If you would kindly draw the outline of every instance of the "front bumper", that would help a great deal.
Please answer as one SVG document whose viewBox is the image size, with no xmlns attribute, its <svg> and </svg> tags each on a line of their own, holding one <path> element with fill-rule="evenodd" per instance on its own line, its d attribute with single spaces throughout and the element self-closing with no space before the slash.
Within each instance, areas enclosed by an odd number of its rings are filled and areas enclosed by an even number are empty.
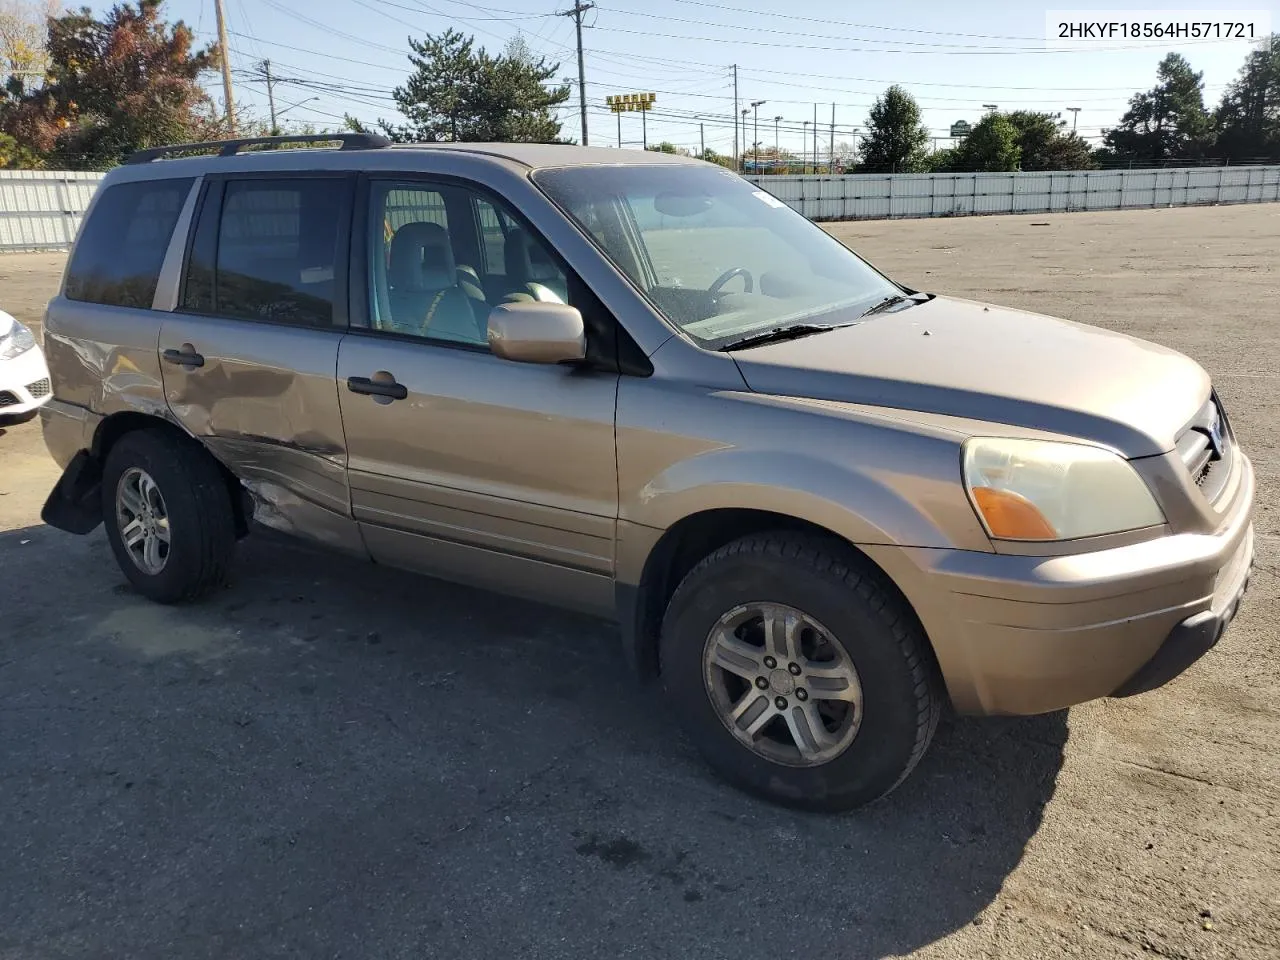
<svg viewBox="0 0 1280 960">
<path fill-rule="evenodd" d="M 1231 566 L 1222 571 L 1211 608 L 1188 618 L 1175 626 L 1154 656 L 1135 674 L 1111 694 L 1116 697 L 1130 696 L 1153 690 L 1175 678 L 1216 645 L 1237 612 L 1249 584 L 1253 568 L 1253 533 L 1252 528 Z"/>
<path fill-rule="evenodd" d="M 1178 533 L 1118 548 L 1058 557 L 1033 557 L 918 548 L 867 548 L 867 552 L 893 577 L 911 602 L 931 640 L 953 704 L 959 712 L 983 714 L 1040 714 L 1101 697 L 1141 693 L 1171 680 L 1215 644 L 1239 606 L 1253 563 L 1252 506 L 1255 482 L 1251 463 L 1240 453 L 1240 480 L 1219 529 L 1211 533 Z"/>
<path fill-rule="evenodd" d="M 23 415 L 37 409 L 49 401 L 52 395 L 50 376 L 44 356 L 37 345 L 12 359 L 0 360 L 0 417 Z"/>
</svg>

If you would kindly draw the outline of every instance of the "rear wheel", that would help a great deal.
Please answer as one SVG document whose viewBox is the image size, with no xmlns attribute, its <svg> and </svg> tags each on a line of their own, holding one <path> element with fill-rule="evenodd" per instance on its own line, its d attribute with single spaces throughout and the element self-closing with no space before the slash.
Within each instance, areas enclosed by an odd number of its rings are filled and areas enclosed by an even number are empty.
<svg viewBox="0 0 1280 960">
<path fill-rule="evenodd" d="M 943 698 L 927 641 L 909 606 L 876 569 L 840 545 L 815 537 L 783 533 L 742 538 L 714 552 L 688 574 L 673 596 L 664 621 L 661 645 L 663 682 L 691 735 L 713 768 L 739 786 L 778 802 L 811 809 L 834 810 L 851 808 L 884 796 L 902 782 L 922 757 L 936 728 Z"/>
<path fill-rule="evenodd" d="M 224 582 L 236 541 L 235 519 L 228 490 L 215 461 L 199 444 L 166 429 L 149 429 L 126 434 L 111 448 L 102 474 L 103 515 L 110 545 L 124 574 L 140 593 L 157 602 L 170 603 L 202 596 Z"/>
</svg>

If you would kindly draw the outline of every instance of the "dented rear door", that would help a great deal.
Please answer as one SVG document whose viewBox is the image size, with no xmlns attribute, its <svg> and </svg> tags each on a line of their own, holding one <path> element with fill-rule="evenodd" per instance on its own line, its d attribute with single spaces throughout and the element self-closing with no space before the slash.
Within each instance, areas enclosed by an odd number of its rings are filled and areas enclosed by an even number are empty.
<svg viewBox="0 0 1280 960">
<path fill-rule="evenodd" d="M 352 178 L 344 174 L 290 175 L 209 177 L 204 186 L 175 312 L 166 317 L 158 343 L 166 400 L 175 417 L 242 481 L 254 497 L 256 521 L 357 553 L 363 550 L 350 513 L 346 452 L 335 378 L 338 346 L 346 328 L 346 294 Z"/>
</svg>

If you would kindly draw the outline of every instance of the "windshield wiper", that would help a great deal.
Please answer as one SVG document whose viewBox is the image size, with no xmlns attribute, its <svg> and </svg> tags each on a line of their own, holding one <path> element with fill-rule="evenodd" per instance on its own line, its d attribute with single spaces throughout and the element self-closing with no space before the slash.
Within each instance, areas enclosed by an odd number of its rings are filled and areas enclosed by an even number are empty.
<svg viewBox="0 0 1280 960">
<path fill-rule="evenodd" d="M 910 297 L 898 293 L 885 298 L 862 313 L 861 318 L 883 312 L 892 307 L 904 302 L 919 303 L 925 302 L 928 298 L 929 294 L 914 294 Z M 920 296 L 924 299 L 915 299 Z"/>
<path fill-rule="evenodd" d="M 722 351 L 742 349 L 772 343 L 796 339 L 813 334 L 835 329 L 834 325 L 819 325 L 803 323 L 799 323 L 778 327 L 744 337 L 719 348 Z"/>
</svg>

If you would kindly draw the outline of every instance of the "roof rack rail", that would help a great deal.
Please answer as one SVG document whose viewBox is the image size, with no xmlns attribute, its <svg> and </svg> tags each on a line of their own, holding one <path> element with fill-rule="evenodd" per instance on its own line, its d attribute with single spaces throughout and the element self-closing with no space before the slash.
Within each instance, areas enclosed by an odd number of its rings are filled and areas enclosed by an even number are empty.
<svg viewBox="0 0 1280 960">
<path fill-rule="evenodd" d="M 341 142 L 341 150 L 381 149 L 391 146 L 391 141 L 382 135 L 367 133 L 329 133 L 232 139 L 227 140 L 179 144 L 144 149 L 134 152 L 128 159 L 128 164 L 138 164 L 176 155 L 216 152 L 218 156 L 231 156 L 240 152 L 242 148 L 257 145 L 293 144 Z"/>
</svg>

